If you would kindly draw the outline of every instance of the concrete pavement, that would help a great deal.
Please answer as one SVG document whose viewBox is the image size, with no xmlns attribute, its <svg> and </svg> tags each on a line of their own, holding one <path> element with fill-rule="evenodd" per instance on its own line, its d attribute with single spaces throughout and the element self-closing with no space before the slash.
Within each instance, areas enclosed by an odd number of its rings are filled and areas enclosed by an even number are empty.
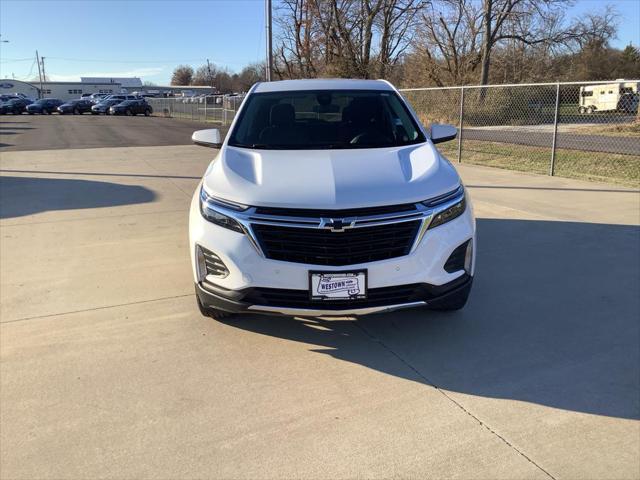
<svg viewBox="0 0 640 480">
<path fill-rule="evenodd" d="M 479 234 L 478 271 L 470 302 L 463 311 L 449 314 L 416 310 L 352 319 L 294 319 L 264 316 L 243 316 L 223 322 L 202 318 L 196 310 L 187 254 L 187 210 L 190 197 L 213 152 L 199 146 L 174 146 L 1 153 L 0 164 L 0 478 L 390 478 L 638 478 L 640 468 L 640 372 L 638 317 L 640 313 L 640 193 L 616 187 L 472 166 L 459 167 L 475 203 Z"/>
</svg>

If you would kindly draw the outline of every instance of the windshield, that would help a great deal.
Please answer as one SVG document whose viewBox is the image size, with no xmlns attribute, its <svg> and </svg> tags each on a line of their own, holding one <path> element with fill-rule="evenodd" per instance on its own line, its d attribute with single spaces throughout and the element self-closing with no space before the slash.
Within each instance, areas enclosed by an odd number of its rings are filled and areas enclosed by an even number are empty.
<svg viewBox="0 0 640 480">
<path fill-rule="evenodd" d="M 249 96 L 229 140 L 229 145 L 257 149 L 294 149 L 298 150 L 360 148 L 378 148 L 407 145 L 424 142 L 425 138 L 404 104 L 394 91 L 337 90 L 333 91 L 294 91 L 259 93 Z"/>
</svg>

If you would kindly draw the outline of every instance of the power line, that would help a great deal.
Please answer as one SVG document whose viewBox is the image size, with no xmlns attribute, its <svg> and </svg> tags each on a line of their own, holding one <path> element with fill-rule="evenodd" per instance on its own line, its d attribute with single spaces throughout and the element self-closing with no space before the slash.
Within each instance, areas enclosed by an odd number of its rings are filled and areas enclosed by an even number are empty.
<svg viewBox="0 0 640 480">
<path fill-rule="evenodd" d="M 141 63 L 155 64 L 160 63 L 190 63 L 201 62 L 205 64 L 207 60 L 206 58 L 191 59 L 168 59 L 146 60 L 113 60 L 99 59 L 59 57 L 49 56 L 48 60 L 60 60 L 74 62 L 97 63 L 138 64 Z M 244 64 L 245 62 L 230 61 L 219 59 L 214 59 L 212 63 L 231 64 Z"/>
<path fill-rule="evenodd" d="M 33 57 L 28 57 L 30 58 L 12 59 L 6 59 L 6 58 L 1 60 L 0 63 L 10 63 L 17 62 L 28 61 L 33 59 Z"/>
</svg>

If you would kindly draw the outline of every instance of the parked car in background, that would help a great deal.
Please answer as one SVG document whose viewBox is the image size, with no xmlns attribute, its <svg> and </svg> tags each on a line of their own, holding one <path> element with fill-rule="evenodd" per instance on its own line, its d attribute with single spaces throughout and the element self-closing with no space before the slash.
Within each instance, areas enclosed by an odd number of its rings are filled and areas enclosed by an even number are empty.
<svg viewBox="0 0 640 480">
<path fill-rule="evenodd" d="M 5 102 L 0 105 L 0 114 L 21 114 L 26 111 L 26 107 L 32 103 L 32 101 L 28 99 L 24 98 L 14 98 Z"/>
<path fill-rule="evenodd" d="M 113 106 L 109 108 L 109 113 L 113 115 L 132 115 L 143 114 L 148 117 L 152 112 L 152 108 L 146 101 L 142 100 L 126 100 L 118 104 Z"/>
<path fill-rule="evenodd" d="M 32 114 L 50 114 L 57 111 L 57 107 L 65 103 L 59 99 L 49 98 L 45 98 L 36 101 L 26 107 L 27 113 Z"/>
<path fill-rule="evenodd" d="M 60 114 L 64 114 L 68 113 L 75 114 L 82 114 L 86 112 L 90 112 L 93 104 L 89 99 L 78 99 L 76 100 L 72 100 L 60 105 L 57 109 Z"/>
<path fill-rule="evenodd" d="M 318 79 L 257 83 L 250 90 L 226 139 L 218 129 L 195 131 L 193 142 L 220 149 L 193 195 L 190 211 L 190 251 L 197 301 L 201 313 L 218 319 L 233 313 L 278 313 L 295 316 L 356 315 L 420 306 L 440 310 L 456 310 L 465 306 L 473 281 L 476 229 L 472 206 L 457 171 L 435 146 L 455 138 L 458 130 L 452 125 L 433 125 L 427 131 L 400 93 L 387 81 Z"/>
<path fill-rule="evenodd" d="M 95 94 L 91 94 L 88 98 L 90 100 L 95 104 L 98 103 L 109 95 L 110 94 L 98 93 L 93 93 Z"/>
<path fill-rule="evenodd" d="M 91 114 L 109 114 L 110 107 L 115 106 L 123 101 L 119 99 L 104 99 L 99 102 L 95 104 L 91 107 Z"/>
<path fill-rule="evenodd" d="M 104 96 L 104 100 L 111 99 L 119 99 L 120 101 L 131 100 L 136 100 L 140 97 L 138 97 L 134 95 L 116 94 L 112 94 L 105 97 Z"/>
</svg>

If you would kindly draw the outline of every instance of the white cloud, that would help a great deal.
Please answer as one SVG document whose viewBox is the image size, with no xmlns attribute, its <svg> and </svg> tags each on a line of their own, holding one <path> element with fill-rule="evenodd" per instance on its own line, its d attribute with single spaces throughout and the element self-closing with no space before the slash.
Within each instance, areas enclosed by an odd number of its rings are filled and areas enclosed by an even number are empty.
<svg viewBox="0 0 640 480">
<path fill-rule="evenodd" d="M 153 76 L 162 73 L 165 69 L 165 67 L 148 67 L 146 68 L 140 68 L 127 71 L 107 72 L 84 72 L 76 74 L 65 75 L 51 74 L 47 74 L 47 78 L 52 81 L 73 82 L 79 82 L 81 77 L 138 77 Z"/>
</svg>

